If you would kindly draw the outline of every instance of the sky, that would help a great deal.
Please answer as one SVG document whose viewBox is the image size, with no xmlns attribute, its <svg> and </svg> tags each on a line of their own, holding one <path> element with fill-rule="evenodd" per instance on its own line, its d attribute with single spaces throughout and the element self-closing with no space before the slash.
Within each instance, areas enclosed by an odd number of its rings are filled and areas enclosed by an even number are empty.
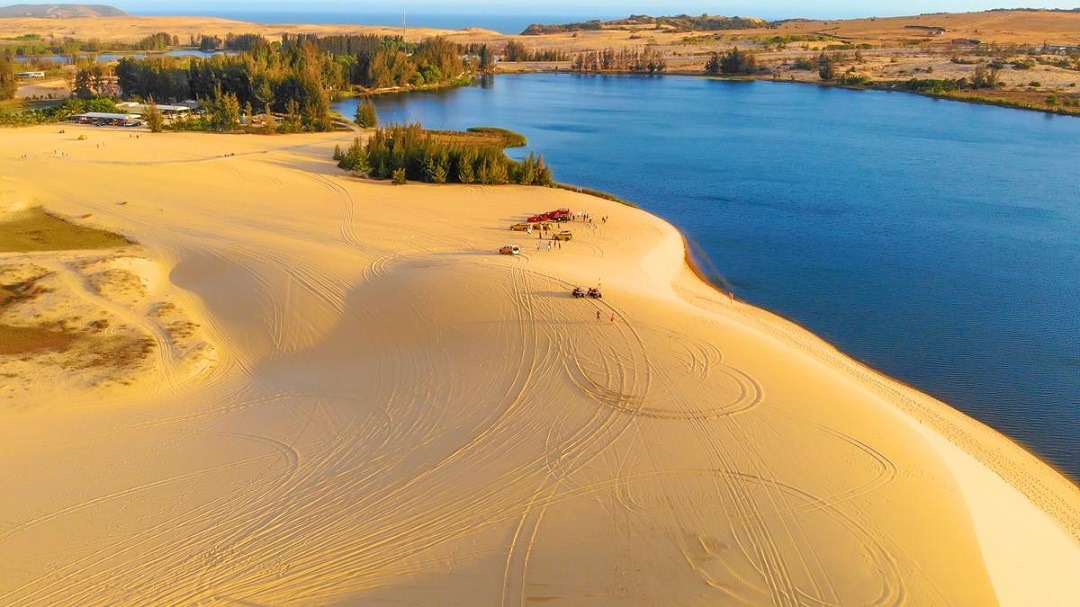
<svg viewBox="0 0 1080 607">
<path fill-rule="evenodd" d="M 205 10 L 217 13 L 230 11 L 245 12 L 265 11 L 318 12 L 349 12 L 396 13 L 405 10 L 416 13 L 526 15 L 625 16 L 632 13 L 658 15 L 707 13 L 711 14 L 751 16 L 773 19 L 801 17 L 833 18 L 908 15 L 931 12 L 964 12 L 1006 7 L 1033 6 L 1044 8 L 1080 8 L 1080 0 L 945 0 L 817 0 L 767 0 L 755 2 L 750 0 L 714 1 L 688 0 L 629 0 L 454 0 L 307 0 L 299 3 L 295 0 L 187 0 L 180 5 L 159 0 L 92 0 L 105 4 L 110 4 L 132 13 L 147 12 L 160 14 L 167 11 L 166 6 L 183 6 L 183 13 L 190 14 Z"/>
</svg>

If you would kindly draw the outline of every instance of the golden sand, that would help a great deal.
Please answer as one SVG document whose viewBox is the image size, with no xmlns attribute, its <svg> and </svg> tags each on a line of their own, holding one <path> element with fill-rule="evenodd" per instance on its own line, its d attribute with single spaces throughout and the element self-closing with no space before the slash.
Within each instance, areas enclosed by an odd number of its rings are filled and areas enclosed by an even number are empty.
<svg viewBox="0 0 1080 607">
<path fill-rule="evenodd" d="M 21 360 L 18 373 L 0 374 L 0 605 L 224 605 L 455 604 L 482 605 L 1071 605 L 1080 593 L 1080 490 L 1001 435 L 949 408 L 860 365 L 793 324 L 713 291 L 686 267 L 681 236 L 670 224 L 639 210 L 566 191 L 524 187 L 394 186 L 345 177 L 328 159 L 335 144 L 348 144 L 351 133 L 267 137 L 145 133 L 71 126 L 0 131 L 0 206 L 33 204 L 129 236 L 140 247 L 89 260 L 52 253 L 0 253 L 0 265 L 37 264 L 67 279 L 55 292 L 92 293 L 91 303 L 154 340 L 155 354 L 127 371 L 131 379 L 19 392 L 17 386 L 62 374 L 48 358 Z M 610 221 L 572 224 L 574 240 L 555 250 L 537 249 L 535 236 L 506 229 L 526 214 L 566 206 Z M 573 299 L 569 289 L 603 282 L 604 299 Z M 183 317 L 192 321 L 184 339 L 166 331 Z M 520 257 L 495 254 L 507 242 L 521 245 Z"/>
</svg>

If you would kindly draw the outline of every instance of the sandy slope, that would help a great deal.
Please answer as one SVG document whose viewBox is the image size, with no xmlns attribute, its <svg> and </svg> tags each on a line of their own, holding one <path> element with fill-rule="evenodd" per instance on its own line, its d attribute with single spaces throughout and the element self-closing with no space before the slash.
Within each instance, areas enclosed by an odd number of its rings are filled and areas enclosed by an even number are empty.
<svg viewBox="0 0 1080 607">
<path fill-rule="evenodd" d="M 708 289 L 683 264 L 683 244 L 673 227 L 638 210 L 562 191 L 512 187 L 388 186 L 340 176 L 326 157 L 347 135 L 256 137 L 171 134 L 131 138 L 128 131 L 43 127 L 0 132 L 2 191 L 122 231 L 146 248 L 215 345 L 218 363 L 194 380 L 162 382 L 151 390 L 108 385 L 0 404 L 0 605 L 170 604 L 273 605 L 393 604 L 866 605 L 1069 605 L 1080 595 L 1080 491 L 1001 436 L 934 401 L 853 363 L 801 329 Z M 533 237 L 506 228 L 526 212 L 564 206 L 612 217 L 608 223 L 574 225 L 575 240 L 560 250 L 536 250 Z M 604 300 L 573 300 L 568 289 L 603 280 Z M 507 241 L 523 245 L 518 259 L 494 254 Z"/>
<path fill-rule="evenodd" d="M 1075 44 L 1080 42 L 1080 13 L 1037 11 L 997 11 L 840 20 L 797 20 L 784 23 L 774 29 L 734 30 L 720 32 L 725 35 L 764 37 L 805 34 L 810 35 L 826 34 L 855 42 L 895 42 L 921 37 L 924 33 L 906 26 L 925 26 L 945 28 L 944 43 L 953 38 L 970 37 L 1001 44 Z M 126 16 L 68 19 L 12 18 L 0 19 L 0 37 L 10 37 L 30 33 L 61 40 L 65 37 L 90 40 L 133 42 L 161 31 L 180 36 L 185 42 L 189 36 L 258 33 L 276 40 L 283 33 L 317 33 L 321 35 L 348 33 L 401 34 L 401 28 L 355 24 L 260 24 L 210 17 L 180 16 Z M 569 49 L 602 48 L 609 45 L 671 44 L 688 36 L 685 32 L 658 31 L 647 27 L 628 28 L 594 32 L 517 37 L 526 44 Z M 408 27 L 406 33 L 411 40 L 434 35 L 446 35 L 464 42 L 507 40 L 507 36 L 483 29 L 459 30 L 444 30 Z M 628 42 L 628 37 L 635 32 L 638 36 Z"/>
</svg>

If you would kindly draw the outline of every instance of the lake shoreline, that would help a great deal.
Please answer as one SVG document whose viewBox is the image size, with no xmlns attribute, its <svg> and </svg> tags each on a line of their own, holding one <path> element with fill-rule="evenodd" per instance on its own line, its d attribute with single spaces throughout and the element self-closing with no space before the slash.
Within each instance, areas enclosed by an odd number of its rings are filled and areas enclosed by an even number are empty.
<svg viewBox="0 0 1080 607">
<path fill-rule="evenodd" d="M 957 302 L 948 284 L 971 275 L 964 251 L 978 251 L 981 258 L 1018 237 L 1027 238 L 1036 224 L 1027 209 L 1045 208 L 1057 216 L 1057 178 L 993 206 L 998 191 L 983 173 L 997 174 L 1005 165 L 1023 167 L 1035 160 L 1010 162 L 1008 158 L 1036 158 L 1058 176 L 1063 156 L 1052 143 L 1076 129 L 1072 121 L 1045 121 L 1028 113 L 974 110 L 955 104 L 934 107 L 916 97 L 856 95 L 819 87 L 756 87 L 695 78 L 561 78 L 555 75 L 529 74 L 497 80 L 494 88 L 472 87 L 441 94 L 387 98 L 378 105 L 385 121 L 423 122 L 430 128 L 458 129 L 473 124 L 499 124 L 529 135 L 531 151 L 542 151 L 560 180 L 616 193 L 674 222 L 724 268 L 722 272 L 708 271 L 725 289 L 809 327 L 854 357 L 935 395 L 1011 436 L 1076 478 L 1076 463 L 1060 430 L 1076 413 L 1061 410 L 1057 394 L 1067 394 L 1074 382 L 1056 361 L 1063 337 L 1045 341 L 1036 349 L 1026 344 L 1055 317 L 1075 307 L 1045 289 L 1070 275 L 1061 269 L 1069 254 L 1037 253 L 1053 272 L 1015 276 L 1011 264 L 1000 264 L 979 271 L 1017 288 L 1003 292 L 974 282 L 972 294 Z M 971 156 L 970 178 L 985 185 L 976 193 L 946 191 L 926 200 L 927 184 L 955 179 L 946 160 L 958 154 Z M 801 149 L 818 145 L 864 152 L 841 162 L 861 167 L 849 185 L 820 181 L 817 176 L 833 167 L 828 158 Z M 952 262 L 935 266 L 921 243 L 940 240 L 944 228 L 952 235 L 972 220 L 980 224 L 975 236 L 950 237 L 941 243 Z M 869 324 L 864 332 L 850 325 L 832 302 L 836 292 L 850 293 L 857 313 Z M 643 148 L 618 146 L 618 141 L 650 141 L 649 150 L 693 149 L 667 156 L 660 174 L 644 169 L 657 158 Z M 1012 300 L 1027 292 L 1050 302 L 1052 313 L 1033 317 Z M 1072 212 L 1044 227 L 1054 242 L 1073 232 Z M 785 123 L 815 125 L 828 125 L 796 133 L 796 152 L 777 131 Z M 541 98 L 564 109 L 563 117 L 544 117 L 534 105 L 515 100 Z M 969 319 L 980 317 L 1011 339 L 987 341 Z M 772 226 L 756 236 L 726 218 L 732 212 L 743 213 L 748 226 Z M 861 135 L 874 128 L 911 135 L 877 141 Z M 824 241 L 815 226 L 822 219 L 837 223 L 838 233 Z M 1023 210 L 1021 233 L 995 217 Z M 683 116 L 684 128 L 672 123 L 658 132 L 648 128 L 673 113 Z M 766 160 L 793 154 L 782 175 L 768 169 Z M 1000 149 L 990 157 L 965 142 L 985 140 Z M 931 278 L 915 291 L 904 277 L 913 271 Z M 923 183 L 911 189 L 899 181 L 912 170 Z M 942 331 L 937 310 L 960 315 Z M 871 177 L 890 162 L 898 163 L 883 182 Z M 892 303 L 874 293 L 903 292 L 911 294 Z M 1046 364 L 1012 363 L 1018 350 L 1027 362 L 1049 357 Z M 858 191 L 893 192 L 881 202 Z M 807 267 L 822 269 L 816 281 L 804 277 Z M 719 144 L 737 145 L 743 154 L 724 153 Z M 1071 335 L 1074 323 L 1064 323 L 1057 335 Z M 652 98 L 653 111 L 634 101 L 639 98 Z M 802 252 L 798 257 L 784 252 L 794 245 Z M 1010 258 L 1027 259 L 1022 251 L 1010 253 Z M 942 119 L 952 125 L 937 135 Z M 868 266 L 870 256 L 886 261 Z M 861 227 L 848 234 L 852 220 Z M 915 230 L 899 227 L 913 221 Z M 489 108 L 481 114 L 469 107 Z"/>
<path fill-rule="evenodd" d="M 1 537 L 20 573 L 0 576 L 0 591 L 17 603 L 43 595 L 70 604 L 129 596 L 195 603 L 227 592 L 264 604 L 397 598 L 422 604 L 505 593 L 507 558 L 529 537 L 530 584 L 541 584 L 546 596 L 575 596 L 585 584 L 613 602 L 626 593 L 606 586 L 612 564 L 628 555 L 658 575 L 624 581 L 625 588 L 657 596 L 640 604 L 687 603 L 703 593 L 761 604 L 775 596 L 744 577 L 789 570 L 813 554 L 817 564 L 786 585 L 803 590 L 834 583 L 840 603 L 878 596 L 884 582 L 918 602 L 1053 604 L 1075 590 L 1080 490 L 1007 438 L 943 403 L 859 364 L 816 335 L 760 308 L 734 300 L 694 274 L 683 231 L 651 212 L 561 189 L 517 186 L 394 185 L 352 178 L 332 166 L 330 151 L 351 139 L 351 132 L 229 139 L 187 132 L 131 139 L 125 131 L 72 126 L 64 135 L 45 125 L 8 134 L 33 160 L 1 159 L 10 192 L 141 242 L 154 266 L 136 265 L 158 292 L 189 312 L 214 346 L 218 362 L 198 375 L 161 374 L 162 382 L 42 392 L 1 411 L 0 438 L 21 499 L 0 504 L 0 515 L 16 524 Z M 609 220 L 566 224 L 575 237 L 563 247 L 534 251 L 536 236 L 506 230 L 506 221 L 563 206 Z M 708 558 L 686 559 L 689 549 L 762 536 L 775 554 L 733 550 Z M 101 284 L 95 303 L 131 295 L 112 286 L 125 275 L 116 267 L 86 284 Z M 90 564 L 41 547 L 75 541 L 107 557 Z M 241 530 L 248 530 L 236 555 L 190 561 Z M 603 299 L 571 298 L 574 285 L 603 287 Z M 133 307 L 123 317 L 130 324 L 161 306 Z M 231 567 L 278 560 L 304 567 Z M 507 242 L 521 245 L 520 257 L 495 252 Z M 95 269 L 56 263 L 58 274 Z M 154 367 L 172 364 L 167 356 L 147 359 Z M 440 573 L 411 586 L 417 572 Z M 133 496 L 116 509 L 112 495 Z M 71 156 L 49 157 L 58 145 Z M 14 464 L 32 455 L 33 468 Z"/>
<path fill-rule="evenodd" d="M 1063 116 L 1080 117 L 1080 107 L 1067 108 L 1044 108 L 1025 105 L 1021 102 L 980 97 L 971 97 L 960 94 L 936 93 L 898 88 L 904 81 L 891 81 L 875 82 L 865 85 L 844 84 L 832 82 L 817 82 L 794 79 L 785 80 L 764 75 L 758 76 L 731 76 L 717 75 L 695 70 L 669 70 L 654 74 L 625 71 L 592 72 L 557 69 L 526 68 L 517 70 L 501 72 L 496 71 L 495 76 L 541 74 L 562 74 L 584 76 L 613 76 L 651 78 L 661 78 L 665 76 L 691 77 L 731 82 L 762 82 L 807 85 L 856 91 L 873 91 L 903 93 L 938 99 L 978 105 L 983 105 Z"/>
</svg>

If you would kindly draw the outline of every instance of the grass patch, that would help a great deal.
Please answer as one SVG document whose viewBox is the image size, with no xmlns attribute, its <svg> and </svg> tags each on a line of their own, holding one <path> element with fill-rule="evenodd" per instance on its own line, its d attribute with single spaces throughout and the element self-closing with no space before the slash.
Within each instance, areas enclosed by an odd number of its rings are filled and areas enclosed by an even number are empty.
<svg viewBox="0 0 1080 607">
<path fill-rule="evenodd" d="M 527 145 L 527 140 L 524 135 L 505 129 L 493 127 L 473 127 L 463 131 L 426 130 L 425 132 L 441 143 L 452 144 L 471 144 L 485 146 L 493 146 L 503 149 L 508 148 L 523 147 Z"/>
<path fill-rule="evenodd" d="M 135 368 L 152 353 L 155 347 L 153 340 L 147 337 L 135 337 L 119 335 L 99 336 L 90 342 L 92 346 L 78 356 L 77 360 L 66 362 L 65 367 L 73 369 L 94 369 L 103 368 L 115 370 Z"/>
<path fill-rule="evenodd" d="M 114 233 L 76 225 L 49 214 L 40 208 L 35 208 L 18 214 L 14 219 L 0 223 L 0 252 L 27 252 L 115 248 L 132 244 L 129 240 Z"/>
<path fill-rule="evenodd" d="M 67 350 L 79 336 L 73 332 L 42 327 L 28 327 L 0 324 L 0 355 L 13 355 L 24 354 L 44 350 Z"/>
</svg>

